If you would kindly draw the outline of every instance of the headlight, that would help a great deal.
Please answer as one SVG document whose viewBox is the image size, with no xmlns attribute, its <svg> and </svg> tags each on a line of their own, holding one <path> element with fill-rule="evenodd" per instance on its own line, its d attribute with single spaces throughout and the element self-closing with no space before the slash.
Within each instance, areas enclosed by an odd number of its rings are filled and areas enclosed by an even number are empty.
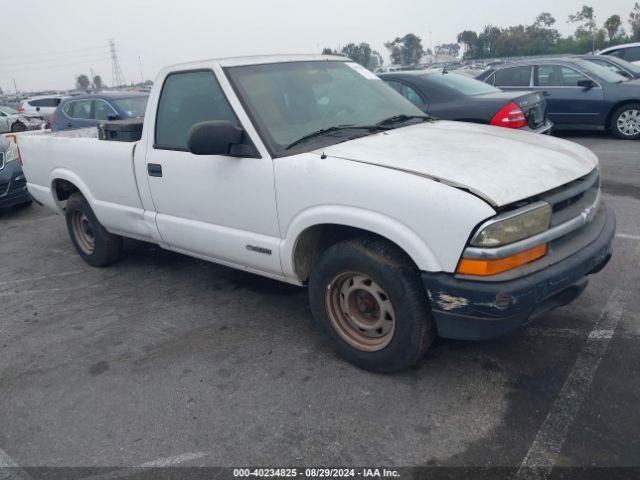
<svg viewBox="0 0 640 480">
<path fill-rule="evenodd" d="M 545 231 L 549 228 L 552 210 L 550 205 L 543 202 L 539 202 L 507 214 L 502 217 L 498 217 L 485 223 L 471 240 L 470 245 L 476 247 L 482 247 L 486 248 L 497 247 L 510 244 L 538 234 Z"/>
<path fill-rule="evenodd" d="M 6 150 L 4 155 L 5 159 L 5 163 L 9 163 L 18 159 L 17 155 L 13 145 L 10 145 L 8 149 Z"/>
</svg>

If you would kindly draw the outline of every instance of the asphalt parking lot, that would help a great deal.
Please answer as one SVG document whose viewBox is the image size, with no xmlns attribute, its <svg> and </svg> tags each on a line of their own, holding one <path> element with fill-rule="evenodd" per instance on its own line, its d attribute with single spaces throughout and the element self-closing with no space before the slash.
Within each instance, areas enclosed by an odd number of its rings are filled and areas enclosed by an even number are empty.
<svg viewBox="0 0 640 480">
<path fill-rule="evenodd" d="M 593 277 L 585 294 L 570 306 L 557 310 L 528 328 L 494 341 L 478 343 L 438 340 L 418 366 L 403 374 L 385 376 L 364 372 L 338 359 L 313 326 L 304 290 L 162 250 L 152 245 L 130 242 L 125 260 L 108 269 L 92 269 L 72 249 L 63 219 L 38 207 L 0 212 L 0 465 L 41 466 L 238 466 L 349 465 L 412 466 L 416 465 L 517 467 L 550 460 L 556 466 L 640 467 L 640 360 L 640 143 L 616 140 L 606 135 L 568 136 L 594 150 L 602 160 L 604 198 L 617 213 L 618 229 L 613 259 L 603 272 Z"/>
</svg>

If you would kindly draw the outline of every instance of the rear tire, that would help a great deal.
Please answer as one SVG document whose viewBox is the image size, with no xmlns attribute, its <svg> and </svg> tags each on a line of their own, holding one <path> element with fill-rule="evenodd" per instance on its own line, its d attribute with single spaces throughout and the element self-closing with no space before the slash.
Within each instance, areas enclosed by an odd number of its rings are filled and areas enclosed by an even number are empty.
<svg viewBox="0 0 640 480">
<path fill-rule="evenodd" d="M 28 129 L 27 128 L 24 124 L 20 122 L 17 122 L 13 124 L 11 130 L 13 133 L 17 133 L 26 131 Z"/>
<path fill-rule="evenodd" d="M 335 350 L 346 360 L 363 369 L 375 372 L 386 373 L 402 371 L 416 362 L 426 351 L 437 335 L 424 288 L 421 283 L 417 269 L 396 246 L 382 240 L 367 238 L 360 238 L 339 243 L 329 248 L 321 257 L 313 269 L 309 282 L 309 300 L 314 319 Z"/>
<path fill-rule="evenodd" d="M 640 139 L 640 104 L 629 104 L 621 107 L 613 113 L 610 126 L 612 133 L 618 138 L 629 140 L 635 140 Z"/>
<path fill-rule="evenodd" d="M 81 258 L 94 267 L 105 267 L 121 259 L 123 239 L 119 236 L 111 234 L 100 224 L 86 199 L 80 193 L 74 193 L 69 197 L 65 210 L 66 223 L 72 242 Z"/>
</svg>

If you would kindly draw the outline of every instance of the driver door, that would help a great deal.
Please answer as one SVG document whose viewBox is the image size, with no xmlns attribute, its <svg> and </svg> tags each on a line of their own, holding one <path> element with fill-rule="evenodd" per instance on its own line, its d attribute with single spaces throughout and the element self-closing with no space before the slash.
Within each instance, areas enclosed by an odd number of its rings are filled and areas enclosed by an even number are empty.
<svg viewBox="0 0 640 480">
<path fill-rule="evenodd" d="M 194 124 L 209 120 L 228 120 L 241 125 L 213 71 L 206 69 L 171 73 L 165 78 L 157 105 L 155 118 L 149 117 L 149 125 L 155 125 L 155 132 L 151 132 L 148 141 L 145 171 L 156 215 L 156 224 L 161 237 L 172 249 L 234 266 L 252 266 L 248 269 L 275 276 L 282 276 L 279 255 L 280 237 L 276 210 L 273 165 L 271 158 L 253 158 L 224 155 L 194 155 L 187 150 L 188 132 Z"/>
</svg>

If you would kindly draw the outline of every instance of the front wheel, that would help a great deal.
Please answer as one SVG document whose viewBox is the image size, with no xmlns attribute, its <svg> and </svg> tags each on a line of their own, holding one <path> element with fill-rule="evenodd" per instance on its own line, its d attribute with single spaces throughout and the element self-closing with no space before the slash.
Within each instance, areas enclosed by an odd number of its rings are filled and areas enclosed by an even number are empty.
<svg viewBox="0 0 640 480">
<path fill-rule="evenodd" d="M 96 267 L 103 267 L 112 264 L 121 257 L 122 247 L 122 237 L 111 234 L 100 224 L 86 199 L 78 192 L 69 197 L 65 210 L 66 221 L 70 237 L 79 255 L 89 264 Z"/>
<path fill-rule="evenodd" d="M 15 122 L 10 130 L 15 133 L 23 132 L 27 130 L 27 128 L 24 124 L 20 122 Z"/>
<path fill-rule="evenodd" d="M 630 105 L 625 105 L 614 112 L 611 122 L 611 128 L 612 132 L 616 137 L 629 140 L 635 140 L 640 139 L 640 104 L 628 104 Z"/>
<path fill-rule="evenodd" d="M 322 256 L 313 269 L 309 283 L 309 298 L 314 319 L 337 352 L 349 362 L 366 370 L 385 373 L 403 370 L 415 363 L 425 352 L 435 337 L 435 328 L 417 269 L 395 246 L 381 240 L 364 238 L 342 242 L 329 248 Z"/>
</svg>

